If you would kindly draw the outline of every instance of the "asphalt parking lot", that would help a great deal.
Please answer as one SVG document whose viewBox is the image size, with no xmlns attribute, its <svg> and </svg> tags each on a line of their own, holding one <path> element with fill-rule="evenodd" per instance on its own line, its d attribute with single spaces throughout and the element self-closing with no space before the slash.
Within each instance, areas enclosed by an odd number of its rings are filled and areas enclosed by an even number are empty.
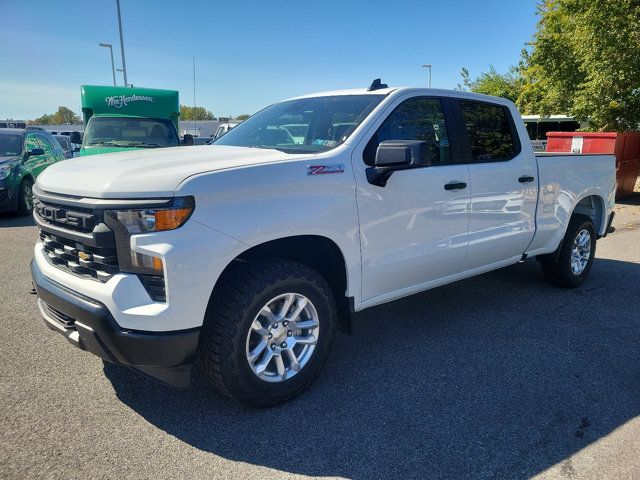
<svg viewBox="0 0 640 480">
<path fill-rule="evenodd" d="M 327 368 L 311 389 L 293 402 L 268 411 L 253 411 L 196 390 L 181 391 L 159 385 L 125 369 L 108 365 L 77 349 L 43 325 L 30 291 L 29 263 L 37 233 L 30 218 L 0 217 L 0 355 L 0 478 L 298 478 L 304 476 L 357 479 L 392 478 L 640 478 L 640 198 L 639 194 L 618 206 L 617 231 L 598 243 L 597 259 L 588 281 L 578 290 L 561 290 L 545 284 L 534 260 L 362 312 L 353 335 L 339 335 Z"/>
</svg>

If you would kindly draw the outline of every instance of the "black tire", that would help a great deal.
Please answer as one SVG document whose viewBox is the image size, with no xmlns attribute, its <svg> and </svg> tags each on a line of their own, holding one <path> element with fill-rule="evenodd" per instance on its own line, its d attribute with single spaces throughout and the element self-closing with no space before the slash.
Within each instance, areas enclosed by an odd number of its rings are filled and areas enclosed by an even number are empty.
<svg viewBox="0 0 640 480">
<path fill-rule="evenodd" d="M 336 321 L 336 306 L 330 287 L 320 274 L 307 266 L 287 260 L 272 258 L 246 262 L 237 262 L 223 275 L 213 293 L 208 306 L 200 339 L 197 363 L 197 378 L 204 380 L 222 393 L 247 406 L 257 408 L 269 408 L 293 398 L 307 388 L 317 376 L 326 362 L 334 338 Z M 248 332 L 259 311 L 272 299 L 282 294 L 291 292 L 306 296 L 313 304 L 317 312 L 320 329 L 315 349 L 304 367 L 292 377 L 278 383 L 270 383 L 258 377 L 250 367 L 246 352 Z"/>
<path fill-rule="evenodd" d="M 596 251 L 596 236 L 594 224 L 588 216 L 576 214 L 570 220 L 558 257 L 556 261 L 544 260 L 541 264 L 543 272 L 547 280 L 554 285 L 566 288 L 575 288 L 583 283 L 591 270 Z M 586 230 L 590 236 L 590 243 L 589 258 L 586 265 L 581 273 L 577 274 L 572 269 L 572 250 L 574 241 L 581 230 Z"/>
<path fill-rule="evenodd" d="M 33 202 L 32 192 L 33 182 L 28 178 L 23 179 L 19 188 L 18 202 L 17 215 L 22 216 L 26 216 L 32 214 Z"/>
</svg>

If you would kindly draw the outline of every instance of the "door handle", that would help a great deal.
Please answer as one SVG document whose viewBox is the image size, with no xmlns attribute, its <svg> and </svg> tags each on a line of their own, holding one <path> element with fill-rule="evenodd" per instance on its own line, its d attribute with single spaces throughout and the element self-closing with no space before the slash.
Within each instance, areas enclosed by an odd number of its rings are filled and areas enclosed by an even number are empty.
<svg viewBox="0 0 640 480">
<path fill-rule="evenodd" d="M 463 182 L 457 182 L 453 181 L 455 182 L 451 182 L 444 185 L 444 189 L 447 190 L 465 189 L 467 186 L 467 184 Z"/>
<path fill-rule="evenodd" d="M 526 175 L 522 175 L 524 176 L 519 177 L 518 181 L 521 183 L 527 183 L 535 181 L 533 176 Z"/>
</svg>

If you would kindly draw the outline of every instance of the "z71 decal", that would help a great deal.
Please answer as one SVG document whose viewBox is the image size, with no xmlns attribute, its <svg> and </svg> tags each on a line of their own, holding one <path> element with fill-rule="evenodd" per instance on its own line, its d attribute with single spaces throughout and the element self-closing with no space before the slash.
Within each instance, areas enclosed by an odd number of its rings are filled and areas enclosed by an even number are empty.
<svg viewBox="0 0 640 480">
<path fill-rule="evenodd" d="M 340 164 L 341 165 L 324 165 L 308 166 L 308 170 L 309 168 L 308 175 L 335 174 L 336 173 L 344 173 L 344 165 Z"/>
</svg>

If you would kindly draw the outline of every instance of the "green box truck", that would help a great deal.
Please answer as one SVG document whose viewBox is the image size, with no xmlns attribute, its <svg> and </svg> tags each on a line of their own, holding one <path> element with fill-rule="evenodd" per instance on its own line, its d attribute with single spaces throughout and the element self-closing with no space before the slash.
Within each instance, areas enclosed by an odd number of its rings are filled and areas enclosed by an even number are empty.
<svg viewBox="0 0 640 480">
<path fill-rule="evenodd" d="M 142 88 L 82 85 L 81 90 L 81 101 L 85 132 L 81 142 L 79 132 L 72 134 L 71 142 L 82 143 L 81 156 L 134 149 L 168 147 L 180 145 L 178 131 L 179 111 L 179 91 Z"/>
</svg>

